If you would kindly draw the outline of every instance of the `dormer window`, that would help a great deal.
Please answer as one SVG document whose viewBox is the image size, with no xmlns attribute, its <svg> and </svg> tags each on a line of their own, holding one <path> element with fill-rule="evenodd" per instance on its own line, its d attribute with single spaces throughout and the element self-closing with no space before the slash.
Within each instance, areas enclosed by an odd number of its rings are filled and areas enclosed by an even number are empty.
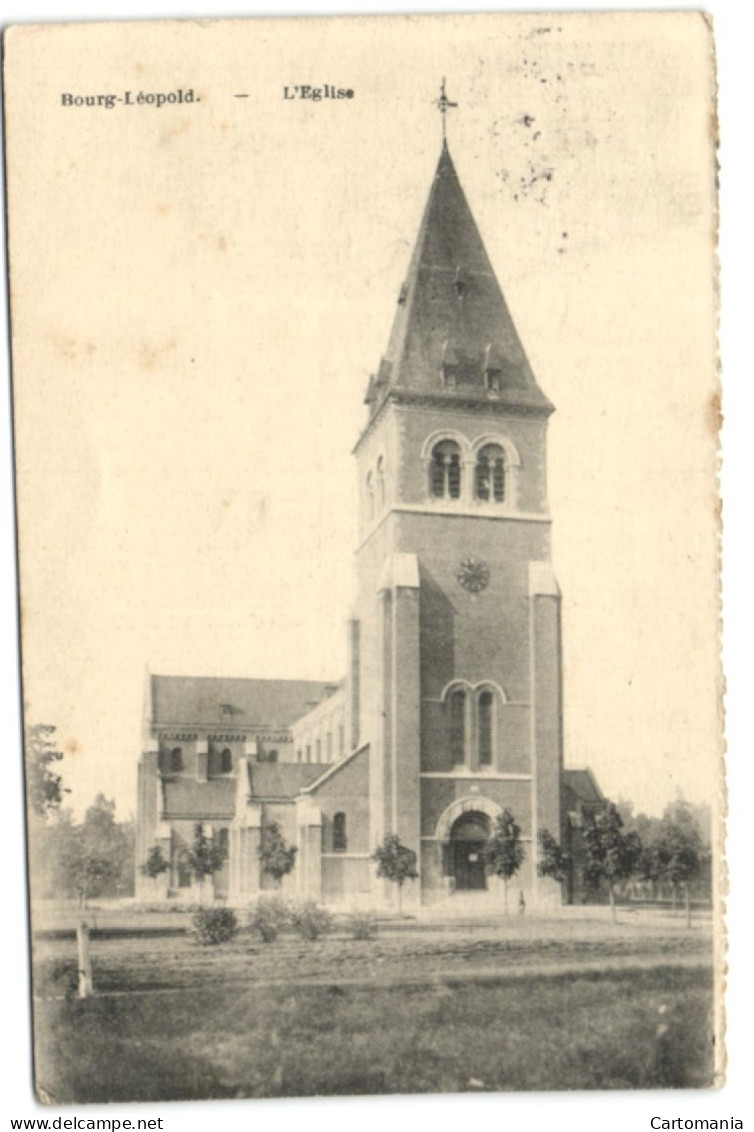
<svg viewBox="0 0 754 1132">
<path fill-rule="evenodd" d="M 457 386 L 459 374 L 459 365 L 461 360 L 454 346 L 447 340 L 443 345 L 440 367 L 442 378 L 442 383 L 445 388 L 452 389 Z"/>
<path fill-rule="evenodd" d="M 432 451 L 430 466 L 430 492 L 434 498 L 459 499 L 461 494 L 462 471 L 459 445 L 453 440 L 443 440 L 436 444 Z"/>
</svg>

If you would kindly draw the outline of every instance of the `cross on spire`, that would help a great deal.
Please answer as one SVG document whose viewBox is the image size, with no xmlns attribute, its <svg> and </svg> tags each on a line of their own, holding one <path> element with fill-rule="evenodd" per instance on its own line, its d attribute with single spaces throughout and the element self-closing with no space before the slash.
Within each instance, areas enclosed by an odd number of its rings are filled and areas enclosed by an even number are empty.
<svg viewBox="0 0 754 1132">
<path fill-rule="evenodd" d="M 452 108 L 457 108 L 458 103 L 450 101 L 446 95 L 445 78 L 442 77 L 440 96 L 435 102 L 442 116 L 442 130 L 443 142 L 446 142 L 446 119 L 447 111 Z"/>
</svg>

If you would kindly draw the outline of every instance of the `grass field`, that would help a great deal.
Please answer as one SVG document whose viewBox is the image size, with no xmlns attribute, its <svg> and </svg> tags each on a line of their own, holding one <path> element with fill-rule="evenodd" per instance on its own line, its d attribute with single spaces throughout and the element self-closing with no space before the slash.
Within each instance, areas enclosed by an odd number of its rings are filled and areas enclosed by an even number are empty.
<svg viewBox="0 0 754 1132">
<path fill-rule="evenodd" d="M 354 941 L 341 936 L 306 944 L 289 936 L 266 946 L 245 935 L 221 948 L 201 948 L 188 938 L 103 940 L 92 946 L 97 996 L 81 1002 L 69 995 L 75 976 L 74 944 L 58 940 L 35 947 L 35 1013 L 37 1082 L 40 1096 L 54 1103 L 363 1093 L 696 1087 L 710 1086 L 713 1075 L 711 950 L 708 932 L 635 923 L 537 921 L 533 919 L 477 928 L 385 931 L 374 941 Z"/>
</svg>

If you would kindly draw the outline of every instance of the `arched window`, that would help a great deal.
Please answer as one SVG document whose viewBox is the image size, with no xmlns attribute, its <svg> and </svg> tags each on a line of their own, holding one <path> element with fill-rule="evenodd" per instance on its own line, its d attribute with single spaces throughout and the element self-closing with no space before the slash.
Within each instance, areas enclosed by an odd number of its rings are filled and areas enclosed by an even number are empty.
<svg viewBox="0 0 754 1132">
<path fill-rule="evenodd" d="M 347 847 L 346 816 L 344 812 L 336 812 L 333 817 L 333 851 L 345 851 Z"/>
<path fill-rule="evenodd" d="M 451 758 L 453 765 L 459 765 L 464 763 L 466 758 L 466 693 L 462 690 L 457 690 L 452 692 L 449 703 L 450 721 L 450 740 Z"/>
<path fill-rule="evenodd" d="M 430 466 L 430 494 L 436 498 L 457 499 L 461 497 L 461 462 L 459 445 L 453 440 L 444 440 L 437 443 L 432 450 Z"/>
<path fill-rule="evenodd" d="M 232 753 L 229 747 L 222 750 L 220 758 L 220 774 L 227 774 L 232 772 Z"/>
<path fill-rule="evenodd" d="M 488 766 L 492 765 L 493 743 L 493 694 L 488 691 L 483 691 L 478 697 L 478 753 L 480 766 Z"/>
<path fill-rule="evenodd" d="M 377 506 L 379 510 L 383 509 L 385 505 L 385 464 L 384 459 L 381 455 L 377 461 L 376 472 L 376 490 Z"/>
<path fill-rule="evenodd" d="M 497 444 L 487 444 L 479 451 L 475 469 L 475 495 L 478 500 L 499 502 L 503 502 L 505 498 L 505 457 L 503 449 Z"/>
<path fill-rule="evenodd" d="M 175 747 L 170 754 L 170 771 L 174 773 L 179 772 L 183 770 L 183 755 L 181 747 Z"/>
<path fill-rule="evenodd" d="M 374 517 L 375 506 L 373 477 L 371 472 L 368 472 L 366 479 L 366 514 L 368 520 L 372 520 Z"/>
</svg>

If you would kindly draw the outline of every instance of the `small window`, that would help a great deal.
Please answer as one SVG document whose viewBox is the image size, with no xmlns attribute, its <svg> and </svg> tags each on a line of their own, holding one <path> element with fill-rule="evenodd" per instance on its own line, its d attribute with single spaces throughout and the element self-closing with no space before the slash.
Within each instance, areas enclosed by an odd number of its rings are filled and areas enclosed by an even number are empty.
<svg viewBox="0 0 754 1132">
<path fill-rule="evenodd" d="M 225 748 L 222 752 L 220 758 L 220 773 L 224 774 L 228 774 L 232 772 L 232 753 L 230 748 Z"/>
<path fill-rule="evenodd" d="M 306 748 L 306 762 L 307 764 L 311 763 L 311 745 L 307 743 Z"/>
<path fill-rule="evenodd" d="M 170 754 L 170 771 L 174 774 L 183 770 L 183 753 L 181 748 L 177 747 L 172 750 Z"/>
<path fill-rule="evenodd" d="M 192 880 L 192 876 L 187 857 L 186 851 L 182 850 L 177 856 L 174 864 L 176 873 L 177 887 L 182 888 L 187 888 L 191 886 Z"/>
<path fill-rule="evenodd" d="M 227 860 L 229 853 L 229 830 L 226 828 L 221 828 L 218 832 L 218 846 L 223 855 L 224 859 Z"/>
<path fill-rule="evenodd" d="M 337 812 L 333 818 L 333 851 L 337 852 L 347 850 L 346 814 L 342 812 Z"/>
<path fill-rule="evenodd" d="M 466 754 L 465 750 L 466 714 L 466 693 L 461 690 L 456 690 L 450 696 L 450 738 L 451 758 L 453 765 L 459 765 L 465 762 Z"/>
<path fill-rule="evenodd" d="M 459 499 L 461 494 L 461 469 L 460 450 L 458 444 L 450 440 L 444 440 L 435 445 L 432 451 L 430 470 L 430 493 L 436 498 Z"/>
<path fill-rule="evenodd" d="M 344 725 L 340 724 L 338 728 L 338 743 L 339 755 L 343 756 L 345 748 L 345 736 Z"/>
<path fill-rule="evenodd" d="M 316 762 L 319 763 L 321 762 L 321 740 L 317 738 L 316 743 Z"/>
<path fill-rule="evenodd" d="M 277 749 L 273 749 L 268 752 L 267 759 L 268 763 L 277 763 L 279 755 Z"/>
<path fill-rule="evenodd" d="M 385 505 L 385 464 L 384 459 L 381 455 L 377 461 L 376 474 L 376 489 L 377 505 L 379 509 L 383 509 Z"/>
<path fill-rule="evenodd" d="M 371 471 L 366 478 L 366 508 L 367 518 L 370 520 L 374 518 L 375 505 L 373 477 Z"/>
<path fill-rule="evenodd" d="M 333 736 L 331 731 L 326 732 L 326 758 L 329 763 L 332 759 L 333 751 Z"/>
</svg>

